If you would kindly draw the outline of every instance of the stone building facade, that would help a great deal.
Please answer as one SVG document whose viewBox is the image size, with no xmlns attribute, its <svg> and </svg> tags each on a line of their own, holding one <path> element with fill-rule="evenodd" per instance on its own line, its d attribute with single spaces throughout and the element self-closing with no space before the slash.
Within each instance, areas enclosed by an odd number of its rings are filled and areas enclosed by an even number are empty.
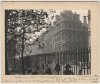
<svg viewBox="0 0 100 84">
<path fill-rule="evenodd" d="M 52 27 L 49 31 L 49 32 L 45 37 L 45 41 L 46 47 L 45 45 L 44 51 L 45 53 L 52 52 L 57 52 L 62 51 L 71 50 L 79 48 L 87 48 L 88 46 L 88 26 L 86 18 L 86 16 L 82 17 L 84 18 L 83 24 L 80 20 L 80 15 L 72 12 L 73 11 L 64 11 L 59 14 L 61 15 L 56 15 L 56 21 L 53 22 L 53 26 Z"/>
</svg>

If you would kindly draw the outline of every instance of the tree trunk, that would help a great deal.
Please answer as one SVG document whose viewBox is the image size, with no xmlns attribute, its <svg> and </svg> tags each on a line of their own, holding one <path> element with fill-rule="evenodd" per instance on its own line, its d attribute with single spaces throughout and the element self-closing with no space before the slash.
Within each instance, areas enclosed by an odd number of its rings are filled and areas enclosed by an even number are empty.
<svg viewBox="0 0 100 84">
<path fill-rule="evenodd" d="M 9 75 L 8 64 L 7 53 L 5 51 L 5 74 L 8 75 Z"/>
<path fill-rule="evenodd" d="M 7 19 L 8 19 L 7 15 L 7 11 L 5 11 L 5 74 L 8 75 L 9 75 L 8 65 L 7 52 Z"/>
<path fill-rule="evenodd" d="M 16 53 L 16 49 L 15 46 L 16 48 L 15 40 L 14 27 L 12 28 L 13 30 L 12 34 L 13 38 L 13 45 L 12 43 L 13 47 L 13 52 L 12 50 L 13 55 L 12 53 L 13 57 L 14 67 L 14 72 L 16 67 L 15 61 L 16 61 L 15 57 Z"/>
<path fill-rule="evenodd" d="M 22 40 L 22 54 L 21 52 L 22 60 L 22 71 L 23 75 L 25 75 L 24 62 L 23 53 L 24 55 L 24 41 L 25 29 L 23 29 L 23 33 Z"/>
</svg>

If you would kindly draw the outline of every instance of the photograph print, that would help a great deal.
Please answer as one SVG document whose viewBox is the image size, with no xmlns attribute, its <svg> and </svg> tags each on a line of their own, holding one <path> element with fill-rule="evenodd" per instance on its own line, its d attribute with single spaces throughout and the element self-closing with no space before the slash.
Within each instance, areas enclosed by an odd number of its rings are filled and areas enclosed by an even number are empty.
<svg viewBox="0 0 100 84">
<path fill-rule="evenodd" d="M 91 26 L 90 28 L 91 22 L 91 11 L 89 10 L 60 10 L 50 9 L 46 10 L 42 9 L 34 9 L 20 10 L 14 9 L 16 10 L 5 10 L 5 75 L 91 75 L 91 41 L 90 43 L 91 37 Z"/>
</svg>

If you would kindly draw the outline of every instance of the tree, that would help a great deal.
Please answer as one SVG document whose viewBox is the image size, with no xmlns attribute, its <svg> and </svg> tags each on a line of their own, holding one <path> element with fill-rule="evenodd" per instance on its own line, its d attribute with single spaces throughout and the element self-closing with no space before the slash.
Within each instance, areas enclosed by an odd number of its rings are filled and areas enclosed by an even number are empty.
<svg viewBox="0 0 100 84">
<path fill-rule="evenodd" d="M 38 44 L 38 45 L 41 49 L 41 42 L 37 34 L 35 33 L 41 32 L 45 27 L 45 29 L 49 28 L 50 24 L 51 26 L 50 22 L 47 22 L 50 21 L 49 18 L 49 13 L 53 13 L 56 11 L 48 10 L 50 11 L 42 10 L 6 10 L 5 13 L 5 19 L 6 23 L 5 27 L 6 31 L 5 30 L 6 34 L 5 36 L 6 44 L 6 57 L 7 59 L 8 54 L 10 51 L 13 52 L 13 56 L 12 56 L 11 52 L 9 56 L 13 57 L 14 59 L 14 63 L 15 61 L 15 55 L 17 54 L 21 54 L 22 62 L 22 66 L 23 74 L 25 74 L 24 66 L 24 62 L 23 58 L 24 56 L 24 52 L 27 51 L 31 52 L 28 48 L 29 46 Z M 12 48 L 9 52 L 9 49 L 12 47 L 10 47 L 13 42 Z M 6 64 L 7 64 L 7 60 L 6 59 Z M 43 42 L 42 45 L 43 47 Z M 48 21 L 47 20 L 48 18 Z M 14 65 L 15 67 L 15 64 Z"/>
</svg>

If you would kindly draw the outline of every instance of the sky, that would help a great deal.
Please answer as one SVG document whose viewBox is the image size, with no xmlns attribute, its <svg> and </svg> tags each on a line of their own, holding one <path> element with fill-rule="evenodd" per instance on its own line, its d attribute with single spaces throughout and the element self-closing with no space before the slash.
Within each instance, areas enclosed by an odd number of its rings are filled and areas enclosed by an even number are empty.
<svg viewBox="0 0 100 84">
<path fill-rule="evenodd" d="M 88 10 L 72 10 L 72 12 L 77 12 L 75 13 L 80 14 L 80 19 L 83 23 L 83 16 L 87 16 L 88 14 Z"/>
<path fill-rule="evenodd" d="M 83 16 L 87 16 L 88 14 L 88 10 L 72 10 L 73 13 L 77 12 L 75 13 L 80 15 L 80 19 L 83 23 Z M 61 14 L 59 13 L 65 10 L 56 10 L 56 14 L 59 15 Z"/>
</svg>

